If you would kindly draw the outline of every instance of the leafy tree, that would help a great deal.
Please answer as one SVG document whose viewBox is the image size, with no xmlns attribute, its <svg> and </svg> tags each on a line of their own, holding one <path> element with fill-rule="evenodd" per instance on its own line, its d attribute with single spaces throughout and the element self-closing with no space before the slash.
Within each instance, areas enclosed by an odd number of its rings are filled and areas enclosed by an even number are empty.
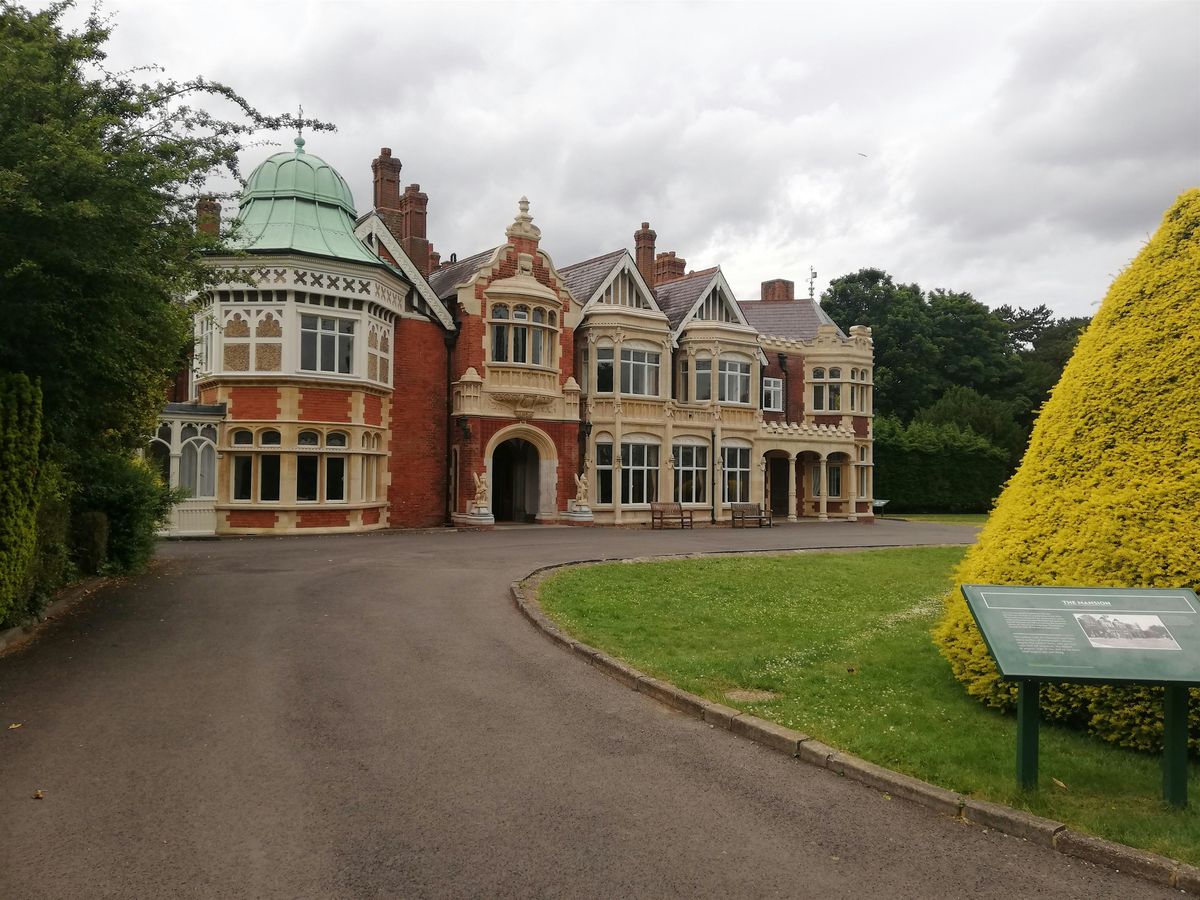
<svg viewBox="0 0 1200 900">
<path fill-rule="evenodd" d="M 973 298 L 970 294 L 936 289 L 928 295 L 928 311 L 935 343 L 938 349 L 937 358 L 939 373 L 945 384 L 971 388 L 983 394 L 1000 395 L 1017 383 L 1020 370 L 1019 363 L 1009 346 L 1010 335 L 1005 323 L 986 306 Z"/>
<path fill-rule="evenodd" d="M 62 20 L 71 3 L 57 3 L 34 13 L 8 0 L 0 0 L 0 237 L 0 371 L 22 372 L 40 381 L 44 399 L 44 452 L 63 461 L 68 477 L 78 483 L 85 471 L 112 471 L 95 460 L 106 455 L 127 460 L 153 426 L 168 375 L 180 365 L 190 340 L 188 311 L 179 300 L 204 286 L 209 275 L 200 258 L 221 240 L 194 229 L 194 204 L 211 175 L 238 176 L 237 155 L 254 132 L 300 124 L 295 117 L 261 115 L 228 86 L 201 79 L 140 81 L 146 70 L 128 73 L 106 72 L 104 47 L 111 28 L 94 9 L 79 31 L 67 31 Z M 237 120 L 227 121 L 193 104 L 200 100 L 232 104 Z M 304 121 L 309 128 L 330 128 L 320 122 Z"/>
<path fill-rule="evenodd" d="M 1027 441 L 1027 432 L 1016 420 L 1012 403 L 983 395 L 970 387 L 952 386 L 934 404 L 919 411 L 914 421 L 937 425 L 953 425 L 966 428 L 1005 451 L 1012 469 L 1019 462 Z"/>
<path fill-rule="evenodd" d="M 874 405 L 877 413 L 897 416 L 906 421 L 920 408 L 932 402 L 944 389 L 944 380 L 939 372 L 939 346 L 921 290 L 916 284 L 896 285 L 891 276 L 879 269 L 862 269 L 857 273 L 834 280 L 821 298 L 821 306 L 835 321 L 872 326 L 875 351 L 874 374 Z"/>
</svg>

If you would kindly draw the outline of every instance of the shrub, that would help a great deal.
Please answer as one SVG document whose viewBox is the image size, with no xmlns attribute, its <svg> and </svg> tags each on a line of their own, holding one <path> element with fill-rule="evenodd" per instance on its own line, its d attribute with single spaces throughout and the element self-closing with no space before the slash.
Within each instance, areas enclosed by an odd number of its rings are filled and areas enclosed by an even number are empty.
<svg viewBox="0 0 1200 900">
<path fill-rule="evenodd" d="M 114 572 L 137 572 L 144 568 L 153 555 L 157 530 L 165 520 L 175 499 L 173 493 L 163 485 L 158 475 L 144 460 L 117 454 L 106 454 L 92 458 L 85 463 L 77 509 L 102 513 L 107 518 L 108 528 L 106 570 Z"/>
<path fill-rule="evenodd" d="M 1200 189 L 1184 193 L 1166 215 L 1160 229 L 1114 283 L 1036 422 L 1027 452 L 980 535 L 955 575 L 958 583 L 1073 585 L 1129 587 L 1195 587 L 1200 577 L 1200 455 L 1196 443 L 1200 430 L 1200 209 Z M 1063 685 L 1047 691 L 1041 707 L 1046 718 L 1077 724 L 1113 743 L 1151 751 L 1161 747 L 1161 688 Z M 1015 686 L 1001 682 L 957 586 L 947 599 L 946 615 L 935 631 L 935 641 L 970 694 L 988 705 L 1009 710 L 1015 703 Z M 1200 751 L 1200 692 L 1192 691 L 1189 746 Z"/>
<path fill-rule="evenodd" d="M 38 498 L 39 449 L 41 438 L 41 390 L 26 375 L 0 373 L 0 622 L 7 621 L 23 607 L 29 591 L 29 574 L 36 547 Z"/>
<path fill-rule="evenodd" d="M 84 510 L 75 515 L 72 525 L 72 545 L 75 562 L 81 572 L 88 574 L 98 574 L 106 563 L 109 534 L 108 518 L 106 514 L 97 510 Z"/>
<path fill-rule="evenodd" d="M 905 427 L 893 418 L 876 418 L 874 430 L 875 496 L 889 500 L 888 512 L 916 511 L 979 512 L 988 510 L 1010 471 L 1007 452 L 972 431 L 949 424 L 914 422 Z"/>
</svg>

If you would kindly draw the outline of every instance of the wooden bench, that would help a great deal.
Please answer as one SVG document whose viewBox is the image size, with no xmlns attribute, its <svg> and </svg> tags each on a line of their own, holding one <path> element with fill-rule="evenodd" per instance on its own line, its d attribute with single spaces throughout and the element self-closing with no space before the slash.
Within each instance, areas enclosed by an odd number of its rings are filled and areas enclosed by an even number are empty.
<svg viewBox="0 0 1200 900">
<path fill-rule="evenodd" d="M 677 524 L 681 528 L 693 528 L 692 514 L 691 510 L 684 510 L 680 503 L 662 502 L 652 502 L 651 507 L 651 520 L 652 528 L 657 529 L 663 528 L 668 524 Z"/>
<path fill-rule="evenodd" d="M 759 527 L 765 526 L 773 526 L 772 513 L 768 510 L 764 512 L 761 504 L 755 503 L 731 503 L 732 527 L 745 527 L 748 521 L 756 521 Z"/>
</svg>

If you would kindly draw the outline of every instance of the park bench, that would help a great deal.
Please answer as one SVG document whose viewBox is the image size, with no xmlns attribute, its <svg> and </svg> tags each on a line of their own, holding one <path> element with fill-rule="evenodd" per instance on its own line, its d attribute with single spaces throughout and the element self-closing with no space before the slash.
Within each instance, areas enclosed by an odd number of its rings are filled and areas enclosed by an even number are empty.
<svg viewBox="0 0 1200 900">
<path fill-rule="evenodd" d="M 748 521 L 757 522 L 758 526 L 773 526 L 772 513 L 768 510 L 764 512 L 761 504 L 757 503 L 731 503 L 732 527 L 745 527 Z"/>
<path fill-rule="evenodd" d="M 691 510 L 684 510 L 679 502 L 652 502 L 651 507 L 651 520 L 652 528 L 660 529 L 669 524 L 677 524 L 681 528 L 693 528 L 692 514 Z"/>
</svg>

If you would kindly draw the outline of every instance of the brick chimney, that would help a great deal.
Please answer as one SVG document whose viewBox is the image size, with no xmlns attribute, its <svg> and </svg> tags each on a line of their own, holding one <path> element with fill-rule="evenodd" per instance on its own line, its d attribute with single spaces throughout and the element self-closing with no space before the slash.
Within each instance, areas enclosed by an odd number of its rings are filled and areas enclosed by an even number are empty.
<svg viewBox="0 0 1200 900">
<path fill-rule="evenodd" d="M 775 279 L 762 282 L 760 300 L 767 302 L 793 301 L 795 297 L 795 286 L 793 281 L 782 279 Z"/>
<path fill-rule="evenodd" d="M 655 261 L 654 281 L 655 285 L 683 277 L 686 270 L 686 260 L 676 255 L 674 250 L 657 254 Z"/>
<path fill-rule="evenodd" d="M 221 204 L 210 196 L 204 196 L 196 203 L 196 226 L 198 231 L 211 235 L 218 235 L 220 230 Z"/>
<path fill-rule="evenodd" d="M 402 248 L 423 275 L 428 276 L 430 272 L 430 253 L 431 247 L 426 235 L 428 195 L 421 191 L 419 184 L 409 184 L 400 197 L 399 207 L 401 216 L 401 233 L 399 238 Z"/>
<path fill-rule="evenodd" d="M 651 229 L 648 222 L 643 222 L 640 229 L 634 233 L 635 245 L 635 258 L 637 267 L 648 286 L 652 288 L 655 284 L 655 250 L 656 232 Z"/>
<path fill-rule="evenodd" d="M 402 166 L 401 162 L 393 157 L 391 148 L 383 147 L 380 151 L 380 155 L 372 163 L 372 167 L 374 186 L 374 207 L 378 210 L 382 209 L 395 210 L 400 209 L 399 177 Z"/>
</svg>

